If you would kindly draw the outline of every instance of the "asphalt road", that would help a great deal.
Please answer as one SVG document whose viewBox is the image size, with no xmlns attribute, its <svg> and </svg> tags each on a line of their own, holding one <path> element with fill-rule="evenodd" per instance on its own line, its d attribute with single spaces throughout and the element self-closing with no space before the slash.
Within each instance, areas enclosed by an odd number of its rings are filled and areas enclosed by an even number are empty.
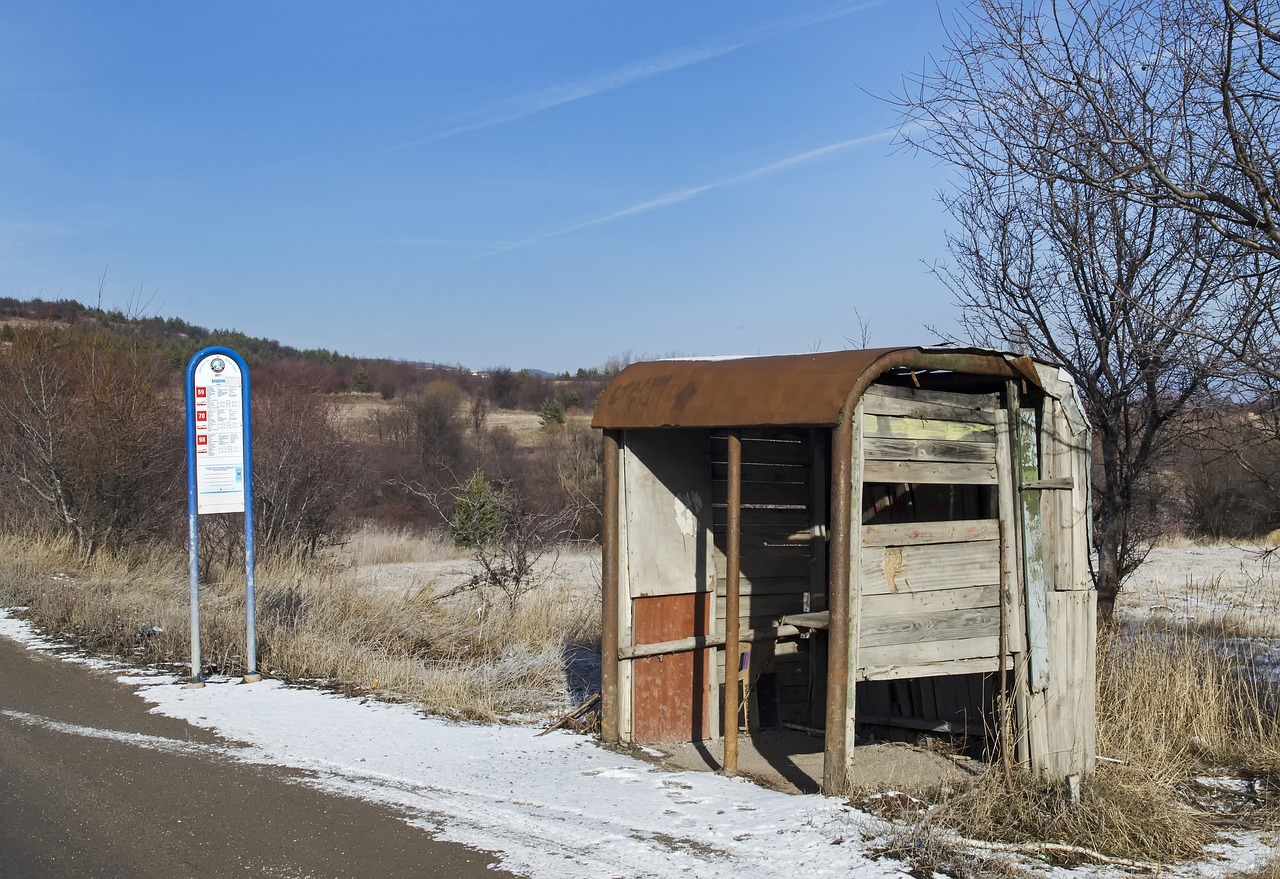
<svg viewBox="0 0 1280 879">
<path fill-rule="evenodd" d="M 433 840 L 427 832 L 410 827 L 386 808 L 321 792 L 302 784 L 303 776 L 289 770 L 238 763 L 217 752 L 237 745 L 178 720 L 148 713 L 145 703 L 108 675 L 47 656 L 0 637 L 0 879 L 121 879 L 233 877 L 268 877 L 272 879 L 321 879 L 325 877 L 497 877 L 513 875 L 491 869 L 492 859 L 459 845 Z M 153 736 L 143 748 L 117 733 Z"/>
</svg>

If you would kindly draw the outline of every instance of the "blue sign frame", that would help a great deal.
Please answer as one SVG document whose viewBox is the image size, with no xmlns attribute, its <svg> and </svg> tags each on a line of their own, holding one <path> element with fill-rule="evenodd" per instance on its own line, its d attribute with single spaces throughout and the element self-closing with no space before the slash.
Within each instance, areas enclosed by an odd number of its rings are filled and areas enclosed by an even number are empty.
<svg viewBox="0 0 1280 879">
<path fill-rule="evenodd" d="M 185 380 L 186 419 L 189 568 L 191 615 L 191 652 L 192 686 L 204 686 L 200 658 L 198 531 L 198 509 L 196 415 L 194 382 L 197 365 L 208 357 L 219 355 L 228 357 L 239 367 L 242 379 L 241 417 L 244 476 L 245 481 L 244 520 L 246 563 L 246 638 L 247 670 L 243 681 L 252 682 L 262 679 L 257 672 L 254 571 L 255 567 L 253 479 L 250 376 L 247 365 L 239 353 L 224 346 L 209 346 L 197 352 L 188 363 Z"/>
</svg>

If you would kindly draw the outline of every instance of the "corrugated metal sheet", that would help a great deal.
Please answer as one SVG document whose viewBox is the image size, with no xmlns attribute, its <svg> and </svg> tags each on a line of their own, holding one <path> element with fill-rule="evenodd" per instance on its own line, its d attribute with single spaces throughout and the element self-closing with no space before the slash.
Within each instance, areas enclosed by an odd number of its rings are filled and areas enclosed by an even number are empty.
<svg viewBox="0 0 1280 879">
<path fill-rule="evenodd" d="M 716 360 L 672 360 L 641 362 L 629 366 L 609 384 L 596 407 L 593 427 L 611 429 L 798 425 L 833 426 L 839 422 L 842 410 L 882 373 L 899 367 L 1025 378 L 1039 384 L 1029 359 L 1012 360 L 998 352 L 909 348 L 884 348 L 795 355 Z"/>
</svg>

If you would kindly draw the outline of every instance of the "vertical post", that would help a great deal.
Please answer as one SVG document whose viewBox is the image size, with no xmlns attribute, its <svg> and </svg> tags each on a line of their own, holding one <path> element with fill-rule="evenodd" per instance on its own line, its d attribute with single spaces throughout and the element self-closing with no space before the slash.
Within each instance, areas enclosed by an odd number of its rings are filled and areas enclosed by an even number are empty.
<svg viewBox="0 0 1280 879">
<path fill-rule="evenodd" d="M 602 612 L 601 679 L 602 703 L 601 731 L 603 742 L 616 744 L 619 740 L 619 694 L 618 689 L 619 667 L 619 604 L 620 600 L 619 555 L 620 551 L 619 528 L 619 497 L 622 489 L 619 478 L 619 461 L 620 447 L 618 430 L 604 430 L 603 435 L 602 490 L 603 496 L 602 533 Z"/>
<path fill-rule="evenodd" d="M 822 790 L 825 795 L 841 795 L 847 787 L 849 746 L 853 732 L 848 723 L 852 707 L 849 703 L 850 687 L 850 598 L 852 502 L 852 472 L 853 436 L 852 413 L 845 413 L 833 433 L 831 474 L 832 490 L 830 586 L 829 590 L 828 675 L 824 765 Z"/>
<path fill-rule="evenodd" d="M 187 485 L 188 507 L 189 581 L 190 613 L 191 679 L 186 687 L 195 688 L 204 687 L 201 669 L 199 602 L 198 520 L 195 433 L 195 407 L 191 392 L 196 360 L 194 357 L 187 367 L 185 390 L 187 434 Z"/>
<path fill-rule="evenodd" d="M 242 419 L 244 442 L 245 494 L 244 525 L 246 556 L 246 673 L 242 679 L 245 684 L 259 682 L 262 678 L 257 669 L 256 631 L 255 563 L 254 515 L 252 443 L 250 376 L 245 366 L 242 381 Z"/>
<path fill-rule="evenodd" d="M 738 428 L 728 430 L 728 451 L 726 587 L 724 700 L 723 704 L 724 746 L 723 773 L 731 777 L 736 776 L 738 769 L 738 720 L 739 706 L 738 683 L 741 658 L 740 630 L 741 472 L 741 436 Z"/>
</svg>

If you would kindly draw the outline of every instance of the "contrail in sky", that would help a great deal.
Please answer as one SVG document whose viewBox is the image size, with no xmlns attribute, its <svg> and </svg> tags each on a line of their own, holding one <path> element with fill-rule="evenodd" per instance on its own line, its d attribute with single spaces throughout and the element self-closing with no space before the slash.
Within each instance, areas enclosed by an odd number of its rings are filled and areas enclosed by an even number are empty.
<svg viewBox="0 0 1280 879">
<path fill-rule="evenodd" d="M 475 260 L 507 252 L 540 242 L 689 201 L 705 193 L 734 186 L 755 180 L 811 162 L 827 158 L 865 144 L 890 139 L 896 132 L 896 128 L 874 133 L 812 149 L 760 167 L 709 183 L 681 189 L 614 211 L 542 233 L 477 255 Z"/>
<path fill-rule="evenodd" d="M 890 0 L 873 0 L 866 3 L 844 7 L 808 18 L 771 25 L 737 41 L 711 47 L 679 49 L 572 82 L 517 95 L 464 115 L 458 124 L 441 132 L 393 145 L 389 149 L 403 149 L 443 140 L 474 131 L 496 126 L 531 116 L 549 109 L 620 88 L 666 73 L 722 57 L 780 34 L 858 13 L 882 5 Z"/>
</svg>

